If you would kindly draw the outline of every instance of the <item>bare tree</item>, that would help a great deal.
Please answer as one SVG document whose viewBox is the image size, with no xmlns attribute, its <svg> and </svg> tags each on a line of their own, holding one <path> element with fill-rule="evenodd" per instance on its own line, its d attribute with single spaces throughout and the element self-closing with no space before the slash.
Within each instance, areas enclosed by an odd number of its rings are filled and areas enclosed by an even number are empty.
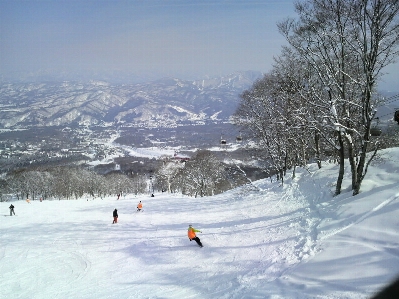
<svg viewBox="0 0 399 299">
<path fill-rule="evenodd" d="M 172 186 L 173 182 L 176 178 L 178 173 L 179 173 L 179 170 L 183 169 L 185 164 L 181 162 L 175 161 L 170 161 L 167 160 L 163 161 L 162 165 L 157 171 L 156 175 L 158 182 L 161 186 L 162 190 L 166 189 L 170 194 L 172 191 Z"/>
<path fill-rule="evenodd" d="M 290 44 L 306 61 L 311 73 L 311 79 L 308 83 L 312 91 L 313 104 L 326 122 L 324 127 L 335 132 L 337 150 L 339 155 L 340 167 L 335 194 L 340 194 L 344 170 L 345 155 L 348 155 L 352 173 L 352 187 L 354 195 L 360 191 L 361 183 L 367 171 L 367 166 L 371 161 L 378 148 L 377 146 L 367 163 L 366 156 L 369 151 L 370 141 L 370 128 L 375 115 L 376 83 L 382 69 L 397 57 L 398 35 L 398 1 L 366 0 L 311 0 L 296 4 L 296 9 L 299 15 L 299 21 L 289 19 L 279 24 L 279 29 L 286 37 Z M 322 133 L 326 130 L 318 130 Z"/>
<path fill-rule="evenodd" d="M 92 171 L 83 168 L 69 166 L 71 167 L 62 167 L 46 168 L 31 170 L 21 169 L 9 174 L 6 178 L 6 183 L 8 191 L 15 194 L 20 198 L 26 198 L 31 197 L 33 200 L 39 196 L 45 198 L 71 199 L 72 198 L 78 199 L 86 195 L 94 197 L 98 196 L 101 197 L 108 194 L 127 193 L 144 193 L 146 189 L 146 184 L 145 179 L 141 176 L 137 176 L 132 178 L 120 173 L 115 173 L 107 176 L 99 175 Z"/>
<path fill-rule="evenodd" d="M 181 176 L 183 180 L 184 187 L 183 188 L 183 193 L 192 196 L 197 197 L 210 196 L 221 192 L 219 186 L 226 180 L 224 177 L 224 170 L 222 165 L 214 155 L 210 151 L 200 150 L 195 155 L 190 161 L 186 163 L 185 167 L 182 171 Z"/>
<path fill-rule="evenodd" d="M 241 95 L 241 102 L 234 116 L 235 123 L 249 130 L 264 150 L 265 157 L 274 168 L 282 182 L 287 170 L 291 169 L 294 177 L 296 166 L 305 166 L 312 152 L 321 146 L 312 144 L 317 141 L 313 136 L 315 132 L 314 126 L 309 120 L 309 108 L 303 95 L 305 87 L 304 82 L 304 74 L 305 70 L 301 65 L 300 57 L 288 48 L 284 48 L 282 54 L 278 57 L 272 71 L 256 82 L 252 87 Z"/>
<path fill-rule="evenodd" d="M 269 160 L 271 164 L 279 174 L 284 170 L 284 146 L 281 142 L 280 126 L 282 128 L 278 112 L 281 108 L 278 101 L 273 97 L 272 91 L 276 78 L 268 74 L 261 79 L 255 82 L 252 87 L 241 94 L 241 101 L 234 115 L 234 122 L 248 131 L 259 144 L 263 150 L 265 160 Z"/>
<path fill-rule="evenodd" d="M 367 155 L 369 149 L 370 141 L 370 131 L 373 119 L 375 115 L 375 108 L 373 105 L 373 97 L 376 91 L 377 82 L 384 67 L 394 62 L 399 54 L 399 1 L 395 0 L 359 0 L 355 2 L 354 14 L 351 19 L 354 28 L 356 28 L 354 36 L 355 43 L 351 44 L 352 50 L 361 63 L 362 69 L 359 84 L 361 91 L 361 120 L 362 130 L 357 133 L 361 141 L 359 157 L 354 165 L 356 169 L 352 171 L 354 184 L 353 193 L 355 195 L 359 193 L 362 182 L 367 172 L 368 166 L 377 152 L 377 147 L 367 161 Z"/>
</svg>

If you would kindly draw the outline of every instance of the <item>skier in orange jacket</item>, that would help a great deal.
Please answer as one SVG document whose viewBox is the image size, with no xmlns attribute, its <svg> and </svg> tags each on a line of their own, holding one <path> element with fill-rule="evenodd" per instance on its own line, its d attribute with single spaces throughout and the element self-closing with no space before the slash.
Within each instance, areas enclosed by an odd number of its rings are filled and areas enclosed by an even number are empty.
<svg viewBox="0 0 399 299">
<path fill-rule="evenodd" d="M 141 201 L 140 201 L 137 206 L 137 211 L 141 211 L 142 207 L 142 205 Z"/>
<path fill-rule="evenodd" d="M 188 230 L 188 239 L 189 237 L 190 241 L 195 240 L 200 247 L 204 247 L 203 246 L 200 240 L 196 235 L 196 232 L 200 232 L 203 233 L 199 230 L 197 230 L 193 228 L 191 224 L 190 223 Z"/>
</svg>

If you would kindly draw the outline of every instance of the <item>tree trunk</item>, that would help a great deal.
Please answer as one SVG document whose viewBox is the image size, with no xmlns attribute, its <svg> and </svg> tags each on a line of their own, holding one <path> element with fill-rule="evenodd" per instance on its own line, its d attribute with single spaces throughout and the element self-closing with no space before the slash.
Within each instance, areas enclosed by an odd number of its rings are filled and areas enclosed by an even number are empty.
<svg viewBox="0 0 399 299">
<path fill-rule="evenodd" d="M 343 179 L 344 175 L 345 165 L 344 147 L 344 143 L 341 135 L 339 134 L 338 133 L 339 150 L 338 148 L 339 160 L 339 171 L 336 186 L 335 195 L 339 195 L 341 192 Z"/>
<path fill-rule="evenodd" d="M 355 155 L 353 145 L 352 143 L 348 141 L 348 153 L 349 157 L 348 158 L 351 170 L 351 174 L 352 182 L 351 181 L 352 190 L 354 189 L 357 181 L 357 173 L 356 166 Z"/>
<path fill-rule="evenodd" d="M 362 145 L 359 160 L 356 171 L 356 179 L 353 188 L 352 188 L 354 196 L 358 194 L 359 194 L 362 181 L 365 175 L 364 170 L 366 159 L 367 151 L 369 143 L 370 133 L 369 135 L 369 130 L 366 130 L 366 133 L 364 137 L 364 141 Z"/>
<path fill-rule="evenodd" d="M 317 132 L 315 132 L 314 140 L 315 142 L 316 156 L 317 164 L 319 169 L 320 169 L 322 165 L 321 166 L 320 149 L 320 134 Z"/>
</svg>

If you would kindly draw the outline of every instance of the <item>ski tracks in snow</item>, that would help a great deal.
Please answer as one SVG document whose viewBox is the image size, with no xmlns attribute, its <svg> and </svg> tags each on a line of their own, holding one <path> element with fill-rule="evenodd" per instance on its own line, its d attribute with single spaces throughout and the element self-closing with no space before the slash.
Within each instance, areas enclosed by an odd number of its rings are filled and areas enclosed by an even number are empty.
<svg viewBox="0 0 399 299">
<path fill-rule="evenodd" d="M 263 186 L 257 191 L 264 194 L 267 205 L 251 199 L 252 194 L 247 194 L 246 199 L 247 208 L 242 210 L 240 219 L 236 219 L 237 225 L 227 222 L 226 226 L 235 229 L 229 230 L 227 240 L 224 235 L 217 234 L 213 235 L 214 244 L 223 243 L 228 243 L 228 238 L 234 238 L 233 244 L 242 244 L 234 256 L 237 261 L 233 260 L 224 261 L 228 264 L 237 264 L 236 274 L 235 298 L 241 298 L 240 294 L 245 294 L 249 289 L 254 290 L 261 288 L 265 283 L 273 281 L 282 276 L 287 270 L 307 257 L 314 254 L 318 220 L 317 216 L 309 217 L 312 213 L 316 215 L 315 207 L 310 208 L 308 202 L 304 197 L 293 205 L 291 195 L 279 197 L 279 192 L 275 192 L 276 184 L 271 184 L 272 193 L 268 187 Z M 297 185 L 290 191 L 298 196 L 299 189 Z M 266 207 L 266 209 L 258 209 L 259 205 Z M 252 269 L 249 271 L 240 271 L 240 269 Z M 247 231 L 249 235 L 252 238 L 247 238 Z M 259 199 L 259 192 L 255 195 Z M 230 252 L 235 248 L 229 248 Z M 257 236 L 256 240 L 252 236 Z"/>
<path fill-rule="evenodd" d="M 36 288 L 39 284 L 42 288 L 42 299 L 46 296 L 49 298 L 62 298 L 71 291 L 69 290 L 75 287 L 76 283 L 83 280 L 90 269 L 91 263 L 86 257 L 79 253 L 79 247 L 77 243 L 71 240 L 57 240 L 52 243 L 50 238 L 42 237 L 41 240 L 36 238 L 28 240 L 19 235 L 19 238 L 32 245 L 29 246 L 3 247 L 1 260 L 2 268 L 2 274 L 4 279 L 9 279 L 14 282 L 6 287 L 10 292 L 19 294 L 20 298 L 35 298 Z M 20 264 L 25 266 L 14 268 L 14 264 Z M 46 245 L 46 251 L 42 251 L 43 242 Z M 54 273 L 49 280 L 49 272 Z M 58 269 L 56 273 L 52 270 L 54 267 Z M 19 279 L 22 277 L 29 277 L 29 279 Z M 8 278 L 11 274 L 15 279 Z"/>
<path fill-rule="evenodd" d="M 320 237 L 321 240 L 327 239 L 346 230 L 355 225 L 360 223 L 371 216 L 374 213 L 378 211 L 389 204 L 395 200 L 399 199 L 399 193 L 385 200 L 381 203 L 370 210 L 354 221 L 337 229 L 335 229 L 327 233 Z"/>
<path fill-rule="evenodd" d="M 296 241 L 294 252 L 295 256 L 299 262 L 316 254 L 317 248 L 317 239 L 318 237 L 317 228 L 320 222 L 320 215 L 318 207 L 316 203 L 319 199 L 320 195 L 315 192 L 315 198 L 310 198 L 305 196 L 301 189 L 304 185 L 305 182 L 300 179 L 293 179 L 291 183 L 285 186 L 285 192 L 286 200 L 292 200 L 292 198 L 296 198 L 298 209 L 297 211 L 298 215 L 297 219 L 298 221 L 295 225 L 297 230 Z"/>
<path fill-rule="evenodd" d="M 335 227 L 332 231 L 320 231 L 320 226 L 323 219 L 328 219 L 328 214 L 332 213 L 336 213 L 339 208 L 343 204 L 344 199 L 333 198 L 331 202 L 324 202 L 324 192 L 314 192 L 314 197 L 307 197 L 301 192 L 302 187 L 305 191 L 310 189 L 309 184 L 313 184 L 313 180 L 307 177 L 305 182 L 301 178 L 292 180 L 287 186 L 285 192 L 286 197 L 281 200 L 282 204 L 286 200 L 290 200 L 295 197 L 298 202 L 298 207 L 302 206 L 302 212 L 299 217 L 297 226 L 298 232 L 296 239 L 295 254 L 299 261 L 314 255 L 319 251 L 320 242 L 344 231 L 355 225 L 360 223 L 395 200 L 399 199 L 399 194 L 396 194 L 373 207 L 358 218 L 349 223 L 343 224 L 338 228 Z M 329 189 L 325 186 L 313 186 L 314 190 L 324 190 Z"/>
</svg>

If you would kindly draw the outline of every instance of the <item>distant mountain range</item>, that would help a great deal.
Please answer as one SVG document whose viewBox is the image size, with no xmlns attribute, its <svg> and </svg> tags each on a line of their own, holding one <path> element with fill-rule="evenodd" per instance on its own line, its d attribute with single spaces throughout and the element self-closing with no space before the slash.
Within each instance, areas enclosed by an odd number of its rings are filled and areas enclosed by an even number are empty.
<svg viewBox="0 0 399 299">
<path fill-rule="evenodd" d="M 22 83 L 0 83 L 0 128 L 14 129 L 41 126 L 100 125 L 127 125 L 151 127 L 166 127 L 175 126 L 179 123 L 226 120 L 234 113 L 239 101 L 239 94 L 252 85 L 255 80 L 261 77 L 261 72 L 248 71 L 235 73 L 221 77 L 190 81 L 167 78 L 147 83 L 131 84 L 112 84 L 100 81 L 93 81 L 86 83 L 68 81 L 62 82 Z"/>
</svg>

